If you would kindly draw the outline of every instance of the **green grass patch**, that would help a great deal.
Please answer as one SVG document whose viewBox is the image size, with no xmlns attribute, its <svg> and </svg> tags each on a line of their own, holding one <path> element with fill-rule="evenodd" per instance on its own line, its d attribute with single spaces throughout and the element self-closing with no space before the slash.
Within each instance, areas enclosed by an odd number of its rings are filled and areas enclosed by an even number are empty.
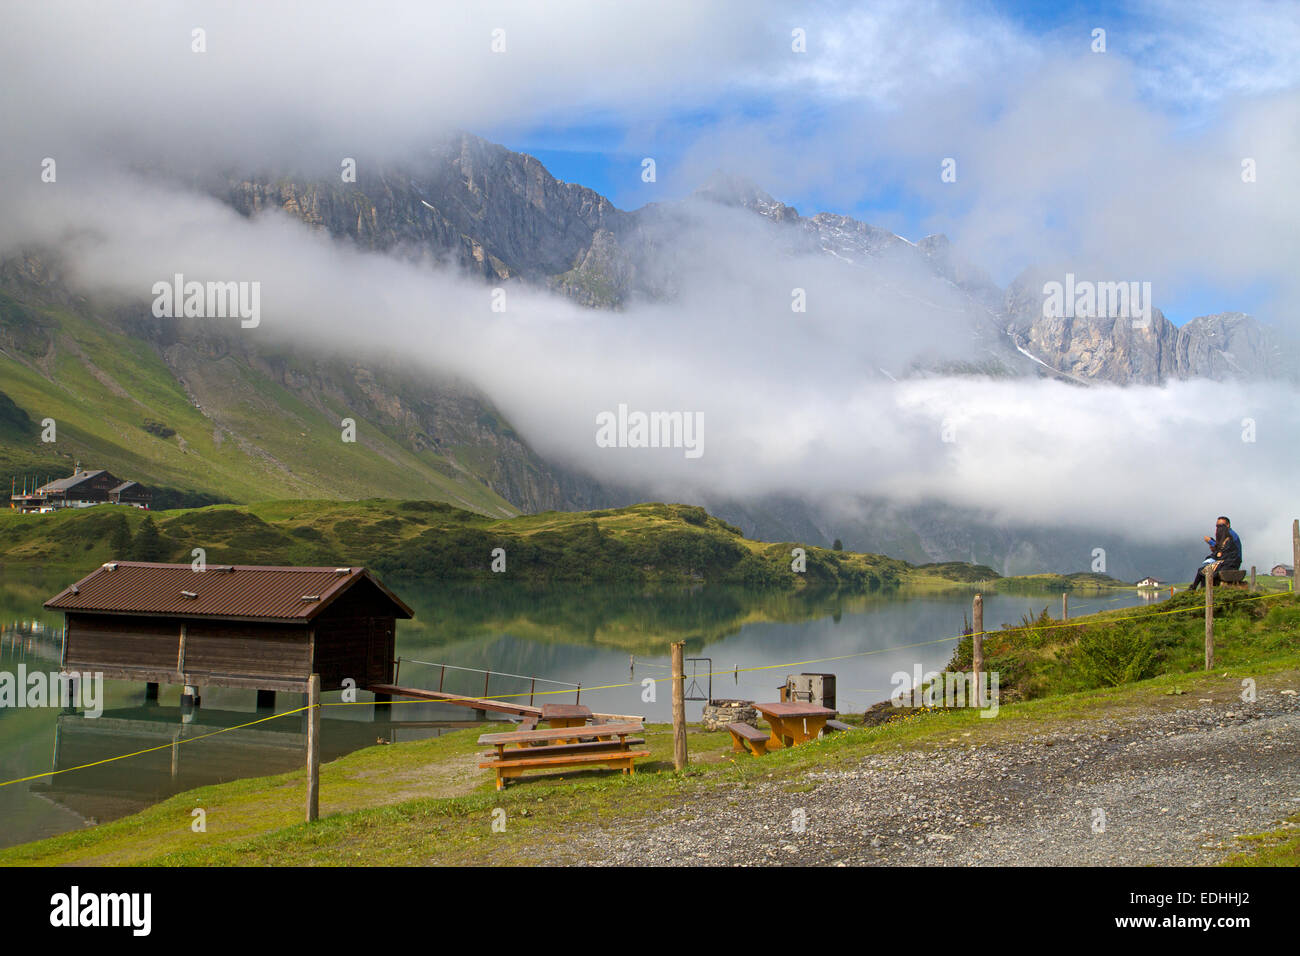
<svg viewBox="0 0 1300 956">
<path fill-rule="evenodd" d="M 1225 859 L 1221 865 L 1229 867 L 1300 867 L 1300 812 L 1286 818 L 1278 828 L 1262 833 L 1237 837 L 1242 848 Z"/>
</svg>

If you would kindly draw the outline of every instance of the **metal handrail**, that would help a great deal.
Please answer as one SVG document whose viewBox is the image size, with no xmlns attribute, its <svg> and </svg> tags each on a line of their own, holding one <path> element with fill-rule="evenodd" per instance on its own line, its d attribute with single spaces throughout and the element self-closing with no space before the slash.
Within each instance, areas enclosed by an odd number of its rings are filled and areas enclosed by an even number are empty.
<svg viewBox="0 0 1300 956">
<path fill-rule="evenodd" d="M 481 673 L 512 677 L 527 680 L 535 680 L 543 682 L 575 687 L 580 686 L 580 683 L 562 681 L 526 675 L 521 675 L 504 672 L 439 663 L 423 661 L 411 658 L 398 658 L 401 660 L 431 666 Z"/>
<path fill-rule="evenodd" d="M 406 658 L 409 662 L 440 668 L 438 692 L 442 692 L 445 679 L 445 673 L 448 668 L 468 672 L 481 673 L 485 675 L 482 697 L 487 698 L 490 685 L 490 679 L 493 674 L 530 681 L 529 698 L 529 706 L 534 704 L 535 690 L 537 681 L 576 688 L 575 703 L 579 703 L 582 687 L 581 683 L 561 681 L 528 675 L 521 675 L 442 663 L 423 661 L 411 658 Z M 404 658 L 398 657 L 394 663 L 394 683 L 400 674 L 400 666 Z"/>
</svg>

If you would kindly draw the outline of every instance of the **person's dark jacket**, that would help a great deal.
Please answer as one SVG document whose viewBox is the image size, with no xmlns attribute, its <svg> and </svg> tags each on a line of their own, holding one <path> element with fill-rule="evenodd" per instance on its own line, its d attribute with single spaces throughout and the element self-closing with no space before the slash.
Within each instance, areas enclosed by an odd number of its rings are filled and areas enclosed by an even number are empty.
<svg viewBox="0 0 1300 956">
<path fill-rule="evenodd" d="M 1239 570 L 1242 562 L 1242 548 L 1241 541 L 1236 531 L 1229 528 L 1227 536 L 1220 549 L 1213 555 L 1222 562 L 1221 569 L 1228 570 Z"/>
</svg>

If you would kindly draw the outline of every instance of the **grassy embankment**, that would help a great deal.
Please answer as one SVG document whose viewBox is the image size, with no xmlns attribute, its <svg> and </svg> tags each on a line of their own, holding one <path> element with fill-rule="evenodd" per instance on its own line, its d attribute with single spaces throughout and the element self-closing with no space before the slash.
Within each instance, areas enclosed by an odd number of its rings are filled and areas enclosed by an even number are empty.
<svg viewBox="0 0 1300 956">
<path fill-rule="evenodd" d="M 1132 585 L 1104 574 L 1081 572 L 1067 574 L 1039 574 L 1004 576 L 987 566 L 960 562 L 944 562 L 911 566 L 905 580 L 907 587 L 918 590 L 985 589 L 1008 593 L 1039 593 L 1100 590 L 1119 588 L 1132 589 Z"/>
<path fill-rule="evenodd" d="M 600 770 L 530 778 L 496 794 L 487 772 L 476 769 L 477 730 L 458 731 L 436 739 L 369 748 L 324 765 L 321 784 L 322 820 L 300 824 L 303 788 L 302 773 L 222 784 L 183 793 L 129 818 L 0 852 L 0 864 L 302 865 L 520 863 L 566 861 L 565 837 L 591 827 L 643 821 L 656 811 L 708 797 L 718 787 L 776 780 L 795 793 L 810 788 L 804 772 L 850 767 L 867 754 L 896 750 L 964 747 L 1010 739 L 1043 738 L 1075 721 L 1186 707 L 1201 697 L 1237 704 L 1243 676 L 1253 678 L 1262 692 L 1300 686 L 1300 600 L 1288 595 L 1253 601 L 1225 597 L 1220 610 L 1219 661 L 1213 674 L 1201 671 L 1203 623 L 1191 602 L 1181 614 L 1176 603 L 1098 615 L 1059 628 L 1019 627 L 989 637 L 990 666 L 1012 665 L 1019 702 L 1004 703 L 996 719 L 984 719 L 973 709 L 923 711 L 879 726 L 862 728 L 758 759 L 732 754 L 725 733 L 690 733 L 691 767 L 679 774 L 672 770 L 669 727 L 650 724 L 645 735 L 653 755 L 630 778 Z M 1153 650 L 1155 677 L 1116 683 L 1101 670 L 1091 671 L 1090 685 L 1048 695 L 1047 680 L 1064 679 L 1083 644 L 1107 630 L 1118 646 Z M 1234 865 L 1295 865 L 1300 862 L 1300 840 L 1291 826 L 1241 839 L 1242 851 L 1227 861 Z M 200 806 L 207 812 L 207 832 L 191 832 L 191 811 Z M 507 831 L 492 833 L 492 810 L 506 810 Z"/>
<path fill-rule="evenodd" d="M 1156 605 L 1103 612 L 1064 623 L 1051 618 L 1045 609 L 1037 619 L 1022 618 L 1022 623 L 984 636 L 984 657 L 987 670 L 999 672 L 1002 700 L 1013 701 L 1137 682 L 1161 674 L 1194 672 L 1204 664 L 1204 592 L 1183 591 Z M 1300 610 L 1293 595 L 1264 598 L 1239 588 L 1215 589 L 1215 665 L 1228 668 L 1287 658 L 1297 650 L 1300 631 Z M 959 642 L 949 666 L 954 671 L 968 671 L 971 665 L 972 639 L 968 637 Z"/>
</svg>

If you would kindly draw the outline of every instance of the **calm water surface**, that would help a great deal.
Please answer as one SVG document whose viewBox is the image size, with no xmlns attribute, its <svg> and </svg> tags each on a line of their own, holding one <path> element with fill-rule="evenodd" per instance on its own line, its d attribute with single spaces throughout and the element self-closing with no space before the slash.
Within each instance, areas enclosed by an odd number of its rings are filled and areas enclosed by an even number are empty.
<svg viewBox="0 0 1300 956">
<path fill-rule="evenodd" d="M 970 611 L 969 593 L 808 598 L 749 594 L 720 588 L 662 591 L 607 589 L 522 591 L 508 586 L 470 587 L 387 580 L 416 612 L 415 621 L 397 623 L 401 684 L 472 695 L 483 693 L 484 674 L 433 665 L 486 669 L 540 679 L 492 675 L 488 693 L 527 702 L 535 685 L 535 702 L 571 702 L 577 697 L 598 712 L 640 714 L 652 721 L 670 720 L 670 689 L 666 680 L 656 685 L 656 701 L 643 701 L 642 679 L 667 677 L 671 641 L 686 641 L 688 695 L 774 700 L 787 674 L 809 671 L 836 674 L 839 711 L 855 712 L 889 696 L 894 672 L 944 668 Z M 187 719 L 179 710 L 179 688 L 163 685 L 158 704 L 145 704 L 144 685 L 107 680 L 101 717 L 47 708 L 0 708 L 0 782 L 159 747 L 140 756 L 0 787 L 0 847 L 116 819 L 186 789 L 213 783 L 295 770 L 304 766 L 305 736 L 301 713 L 182 745 L 185 739 L 259 718 L 253 690 L 205 688 L 200 709 Z M 42 603 L 75 579 L 32 572 L 0 573 L 0 672 L 57 672 L 62 636 L 62 616 L 44 611 Z M 324 760 L 382 741 L 416 740 L 463 726 L 473 712 L 449 704 L 401 703 L 390 708 L 366 706 L 326 708 L 321 722 Z M 1048 608 L 1059 615 L 1060 595 L 987 595 L 985 599 L 986 628 L 1013 623 Z M 1085 613 L 1145 603 L 1137 591 L 1071 595 L 1071 612 Z M 279 694 L 277 712 L 302 706 L 302 695 Z M 686 718 L 698 721 L 703 701 L 689 701 Z"/>
</svg>

